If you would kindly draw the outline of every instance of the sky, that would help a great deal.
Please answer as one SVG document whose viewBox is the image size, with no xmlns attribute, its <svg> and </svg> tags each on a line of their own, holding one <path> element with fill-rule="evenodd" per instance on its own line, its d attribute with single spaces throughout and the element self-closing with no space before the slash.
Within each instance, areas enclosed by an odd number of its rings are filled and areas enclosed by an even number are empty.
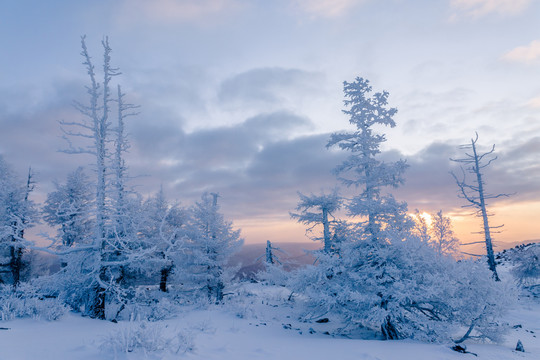
<svg viewBox="0 0 540 360">
<path fill-rule="evenodd" d="M 35 201 L 40 201 L 77 166 L 91 164 L 91 158 L 59 152 L 66 148 L 58 121 L 81 118 L 73 106 L 73 101 L 87 101 L 85 90 L 88 80 L 80 54 L 80 39 L 83 34 L 97 68 L 102 64 L 101 40 L 108 35 L 112 50 L 112 62 L 123 74 L 113 80 L 124 88 L 128 102 L 140 105 L 140 114 L 127 120 L 131 148 L 127 158 L 134 188 L 146 196 L 157 192 L 162 185 L 167 197 L 189 206 L 205 191 L 219 192 L 222 211 L 241 231 L 247 243 L 305 240 L 304 227 L 289 218 L 298 201 L 298 191 L 306 194 L 328 192 L 340 185 L 331 171 L 349 154 L 325 147 L 331 132 L 353 130 L 343 112 L 343 81 L 352 81 L 358 76 L 369 79 L 374 91 L 389 91 L 389 105 L 398 109 L 395 128 L 377 129 L 386 135 L 382 157 L 390 161 L 404 158 L 409 165 L 405 185 L 392 191 L 395 197 L 408 203 L 409 211 L 443 212 L 452 218 L 457 235 L 464 241 L 477 240 L 481 223 L 457 196 L 458 189 L 449 172 L 457 167 L 448 158 L 462 156 L 459 147 L 479 133 L 478 146 L 487 152 L 494 143 L 498 158 L 485 172 L 487 192 L 514 194 L 488 203 L 494 225 L 504 224 L 503 232 L 494 236 L 497 245 L 540 238 L 540 163 L 540 0 L 274 0 L 115 0 L 48 1 L 4 0 L 0 2 L 0 42 L 3 50 L 0 59 L 0 153 L 22 178 L 30 165 L 36 172 Z M 344 193 L 354 195 L 354 189 L 343 189 Z"/>
</svg>

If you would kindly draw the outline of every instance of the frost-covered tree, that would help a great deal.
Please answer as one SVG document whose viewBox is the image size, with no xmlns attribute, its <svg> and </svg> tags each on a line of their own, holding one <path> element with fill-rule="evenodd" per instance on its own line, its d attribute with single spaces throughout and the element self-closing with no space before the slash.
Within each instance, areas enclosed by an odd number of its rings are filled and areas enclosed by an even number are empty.
<svg viewBox="0 0 540 360">
<path fill-rule="evenodd" d="M 449 341 L 457 330 L 464 327 L 469 330 L 457 341 L 462 341 L 473 336 L 496 338 L 502 329 L 496 320 L 510 301 L 504 296 L 497 298 L 493 295 L 500 290 L 490 277 L 488 269 L 479 269 L 476 263 L 467 261 L 457 262 L 452 256 L 445 256 L 442 243 L 438 249 L 432 242 L 453 237 L 441 212 L 439 234 L 434 233 L 425 221 L 415 228 L 411 217 L 406 214 L 406 204 L 397 202 L 390 194 L 382 193 L 385 188 L 399 186 L 403 181 L 402 174 L 406 167 L 405 161 L 386 163 L 379 160 L 380 146 L 386 137 L 374 133 L 373 126 L 378 125 L 394 126 L 393 116 L 397 110 L 387 108 L 388 93 L 384 92 L 368 96 L 372 89 L 366 79 L 357 78 L 353 83 L 345 83 L 346 113 L 358 130 L 351 133 L 333 134 L 328 145 L 337 145 L 353 154 L 335 170 L 341 181 L 350 186 L 354 185 L 361 190 L 348 205 L 349 214 L 361 220 L 342 229 L 338 256 L 319 252 L 317 265 L 301 269 L 291 283 L 292 290 L 303 295 L 299 298 L 307 303 L 305 318 L 312 319 L 331 314 L 342 317 L 350 330 L 365 327 L 378 331 L 384 339 L 413 338 L 430 341 Z"/>
<path fill-rule="evenodd" d="M 101 42 L 104 50 L 103 65 L 103 85 L 98 82 L 94 66 L 86 45 L 85 35 L 81 39 L 83 61 L 90 79 L 90 83 L 87 87 L 87 92 L 89 96 L 89 104 L 75 103 L 76 107 L 84 117 L 76 121 L 62 121 L 61 125 L 65 134 L 64 138 L 68 141 L 69 148 L 63 152 L 75 154 L 89 154 L 93 156 L 95 161 L 94 165 L 96 177 L 94 205 L 94 216 L 95 220 L 94 233 L 89 248 L 89 252 L 86 256 L 91 257 L 93 261 L 83 262 L 91 267 L 85 270 L 85 275 L 92 278 L 91 282 L 92 296 L 89 312 L 93 317 L 105 319 L 106 292 L 116 280 L 110 278 L 111 270 L 105 263 L 108 259 L 107 242 L 107 225 L 109 210 L 106 199 L 107 195 L 107 162 L 110 158 L 110 152 L 107 146 L 111 140 L 111 129 L 110 110 L 112 101 L 110 85 L 113 76 L 118 75 L 118 70 L 112 67 L 110 63 L 110 56 L 111 50 L 107 37 Z M 72 142 L 73 137 L 89 142 L 84 146 L 74 146 Z"/>
<path fill-rule="evenodd" d="M 53 227 L 58 227 L 58 236 L 61 240 L 62 246 L 69 247 L 77 243 L 82 243 L 87 236 L 93 231 L 93 225 L 91 217 L 92 198 L 92 190 L 91 185 L 81 166 L 68 175 L 65 184 L 55 183 L 56 190 L 48 194 L 42 210 L 44 220 L 49 225 Z"/>
<path fill-rule="evenodd" d="M 28 198 L 34 187 L 34 183 L 31 170 L 29 171 L 26 183 L 19 181 L 12 171 L 10 166 L 4 160 L 0 155 L 0 273 L 6 274 L 0 277 L 1 282 L 17 286 L 21 279 L 21 273 L 23 269 L 23 255 L 27 248 L 34 244 L 25 238 L 25 231 L 34 225 L 38 222 L 38 218 L 34 203 Z"/>
<path fill-rule="evenodd" d="M 128 179 L 127 168 L 124 157 L 130 146 L 125 131 L 125 121 L 127 117 L 134 116 L 138 114 L 135 110 L 139 107 L 125 102 L 125 95 L 122 91 L 120 85 L 117 85 L 117 125 L 113 132 L 114 134 L 114 154 L 112 158 L 113 181 L 112 206 L 114 210 L 114 223 L 116 236 L 125 237 L 129 232 L 130 227 L 131 209 L 129 196 L 132 192 L 129 191 L 126 183 Z"/>
<path fill-rule="evenodd" d="M 144 262 L 148 264 L 148 270 L 155 270 L 156 266 L 159 270 L 159 289 L 163 292 L 168 292 L 168 286 L 171 275 L 176 271 L 183 271 L 183 263 L 185 260 L 185 246 L 187 234 L 186 227 L 189 221 L 189 214 L 177 204 L 169 204 L 165 196 L 162 187 L 159 192 L 144 202 L 144 209 L 145 217 L 144 222 L 145 226 L 141 230 L 141 234 L 146 247 L 150 247 L 154 248 L 151 257 L 144 259 Z"/>
<path fill-rule="evenodd" d="M 82 115 L 81 119 L 60 122 L 69 146 L 64 152 L 74 154 L 89 154 L 94 158 L 95 179 L 94 184 L 95 188 L 92 213 L 94 227 L 93 234 L 88 236 L 85 245 L 70 250 L 73 262 L 79 264 L 79 278 L 91 290 L 85 294 L 89 302 L 83 307 L 87 313 L 94 317 L 105 318 L 105 307 L 108 302 L 123 302 L 127 294 L 123 284 L 125 268 L 145 255 L 140 248 L 134 247 L 132 242 L 137 239 L 138 226 L 133 221 L 137 219 L 139 200 L 135 198 L 129 199 L 125 184 L 127 170 L 122 156 L 128 147 L 123 128 L 125 118 L 133 107 L 124 103 L 122 90 L 118 87 L 118 98 L 114 100 L 111 89 L 111 82 L 114 76 L 120 75 L 119 70 L 111 65 L 111 49 L 107 37 L 102 41 L 103 51 L 102 83 L 99 82 L 94 65 L 90 56 L 83 36 L 81 40 L 83 59 L 90 81 L 87 87 L 88 99 L 87 105 L 76 101 L 76 107 Z M 114 128 L 112 116 L 115 101 L 118 107 L 118 126 Z M 77 139 L 80 143 L 74 144 Z"/>
<path fill-rule="evenodd" d="M 273 246 L 269 239 L 267 241 L 265 251 L 265 263 L 271 265 L 278 264 L 282 264 L 282 263 L 276 255 L 275 252 L 277 251 L 281 251 L 281 249 L 277 247 Z"/>
<path fill-rule="evenodd" d="M 423 241 L 433 247 L 439 254 L 444 255 L 457 256 L 459 245 L 459 240 L 454 233 L 452 227 L 451 219 L 445 216 L 441 210 L 435 214 L 428 215 L 422 214 L 417 210 L 413 216 L 414 224 L 413 232 Z M 429 224 L 426 219 L 429 215 Z"/>
<path fill-rule="evenodd" d="M 369 241 L 346 242 L 343 252 L 348 255 L 341 258 L 329 257 L 322 261 L 327 265 L 302 269 L 296 277 L 296 291 L 302 293 L 307 302 L 306 318 L 315 319 L 324 316 L 342 316 L 346 325 L 342 332 L 353 331 L 358 328 L 366 328 L 379 332 L 383 338 L 390 339 L 410 338 L 433 342 L 449 342 L 462 328 L 466 329 L 457 341 L 479 336 L 497 341 L 506 328 L 497 321 L 512 302 L 512 291 L 506 290 L 500 294 L 501 289 L 491 277 L 490 272 L 472 261 L 457 261 L 451 257 L 442 255 L 412 233 L 405 241 L 400 237 L 387 243 L 377 243 Z"/>
<path fill-rule="evenodd" d="M 341 208 L 343 200 L 338 194 L 336 189 L 330 194 L 314 195 L 306 196 L 299 192 L 300 201 L 296 209 L 299 213 L 290 213 L 291 217 L 299 222 L 309 226 L 305 233 L 312 235 L 315 231 L 315 227 L 322 226 L 322 234 L 317 234 L 310 237 L 316 241 L 322 241 L 324 245 L 324 251 L 328 253 L 332 252 L 332 226 L 336 224 L 333 214 Z"/>
<path fill-rule="evenodd" d="M 459 248 L 459 239 L 456 237 L 452 227 L 451 219 L 443 214 L 442 209 L 435 214 L 431 214 L 431 228 L 430 233 L 431 237 L 430 242 L 431 246 L 440 254 L 455 256 L 457 255 Z"/>
<path fill-rule="evenodd" d="M 494 144 L 489 152 L 479 153 L 477 148 L 478 136 L 476 132 L 476 137 L 472 139 L 470 144 L 460 146 L 460 149 L 465 150 L 465 157 L 451 160 L 461 164 L 462 175 L 459 179 L 455 173 L 451 173 L 457 183 L 459 190 L 459 196 L 469 203 L 463 207 L 474 207 L 477 211 L 477 216 L 482 217 L 484 237 L 487 255 L 487 261 L 490 269 L 493 273 L 494 278 L 498 281 L 499 277 L 496 268 L 496 264 L 493 250 L 492 237 L 491 233 L 494 228 L 500 228 L 500 226 L 494 227 L 489 224 L 489 214 L 487 208 L 487 200 L 509 196 L 508 194 L 499 194 L 495 195 L 487 193 L 485 189 L 484 173 L 483 170 L 498 158 L 493 155 L 495 148 Z M 466 173 L 472 174 L 473 180 L 467 182 Z"/>
<path fill-rule="evenodd" d="M 418 237 L 423 242 L 427 243 L 431 240 L 430 229 L 429 225 L 426 219 L 426 215 L 421 213 L 416 209 L 414 214 L 411 215 L 413 219 L 414 223 L 413 231 Z"/>
<path fill-rule="evenodd" d="M 365 250 L 375 254 L 390 243 L 389 236 L 393 236 L 396 242 L 396 234 L 408 229 L 411 225 L 406 214 L 406 204 L 397 202 L 392 195 L 381 192 L 388 187 L 397 187 L 404 182 L 403 174 L 407 166 L 403 160 L 391 163 L 379 160 L 380 145 L 387 140 L 384 135 L 375 132 L 374 127 L 379 125 L 395 127 L 393 117 L 398 109 L 388 107 L 388 91 L 378 92 L 371 95 L 372 89 L 368 80 L 357 77 L 353 83 L 344 82 L 345 109 L 344 113 L 349 116 L 349 122 L 356 127 L 356 131 L 332 134 L 327 147 L 335 146 L 352 153 L 343 163 L 336 167 L 335 172 L 339 179 L 347 186 L 355 186 L 361 192 L 353 197 L 347 207 L 350 215 L 366 219 L 357 223 L 356 235 L 349 239 L 352 245 L 343 254 L 342 264 L 350 267 L 348 271 L 353 271 L 364 264 L 358 262 Z M 389 313 L 381 322 L 381 329 L 386 338 L 393 339 L 397 337 L 396 320 Z M 374 292 L 379 299 L 379 308 L 386 309 L 387 300 L 382 292 Z M 371 261 L 371 267 L 375 269 L 377 264 Z M 333 273 L 326 276 L 334 277 Z M 384 281 L 382 277 L 377 281 Z M 353 261 L 347 264 L 348 260 Z"/>
<path fill-rule="evenodd" d="M 540 244 L 534 244 L 522 245 L 520 251 L 516 251 L 512 259 L 514 266 L 512 270 L 513 275 L 516 277 L 521 286 L 529 288 L 538 288 L 540 285 Z"/>
<path fill-rule="evenodd" d="M 190 222 L 188 232 L 187 255 L 185 270 L 181 276 L 186 278 L 184 282 L 205 291 L 210 302 L 219 302 L 223 300 L 223 290 L 231 275 L 225 267 L 231 255 L 238 251 L 243 242 L 240 238 L 240 230 L 232 230 L 232 224 L 224 219 L 223 215 L 219 212 L 218 195 L 205 193 L 201 198 L 190 210 Z"/>
<path fill-rule="evenodd" d="M 406 208 L 405 204 L 397 202 L 391 195 L 381 193 L 385 187 L 397 187 L 405 181 L 402 176 L 407 166 L 403 160 L 391 163 L 379 160 L 380 145 L 387 140 L 383 134 L 377 134 L 373 128 L 378 125 L 396 127 L 393 118 L 398 109 L 388 107 L 388 92 L 384 91 L 371 95 L 372 89 L 368 80 L 358 77 L 352 83 L 344 82 L 345 103 L 346 109 L 342 111 L 349 116 L 349 122 L 356 127 L 356 131 L 340 133 L 333 133 L 326 147 L 336 146 L 343 150 L 351 152 L 350 156 L 334 170 L 339 179 L 347 186 L 354 186 L 361 191 L 347 206 L 350 215 L 365 218 L 365 223 L 361 225 L 370 238 L 385 241 L 379 233 L 393 223 L 399 226 Z"/>
<path fill-rule="evenodd" d="M 263 264 L 264 268 L 255 275 L 257 279 L 267 284 L 276 285 L 285 285 L 290 275 L 285 271 L 283 263 L 278 255 L 278 252 L 285 256 L 286 254 L 283 250 L 276 246 L 269 240 L 267 240 L 264 254 L 255 259 L 255 262 L 264 260 Z"/>
</svg>

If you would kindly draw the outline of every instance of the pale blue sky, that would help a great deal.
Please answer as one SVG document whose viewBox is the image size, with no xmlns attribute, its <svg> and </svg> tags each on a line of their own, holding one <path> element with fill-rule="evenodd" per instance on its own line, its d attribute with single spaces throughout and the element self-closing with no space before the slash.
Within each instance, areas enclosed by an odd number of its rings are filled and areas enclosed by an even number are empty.
<svg viewBox="0 0 540 360">
<path fill-rule="evenodd" d="M 100 40 L 108 34 L 113 51 L 113 61 L 124 73 L 118 80 L 127 91 L 129 100 L 142 106 L 140 115 L 128 124 L 132 146 L 129 158 L 132 173 L 153 175 L 136 180 L 142 192 L 155 192 L 162 182 L 169 196 L 190 204 L 203 190 L 221 191 L 224 211 L 258 241 L 266 237 L 276 241 L 293 236 L 266 232 L 264 224 L 290 223 L 287 212 L 296 206 L 296 191 L 313 192 L 336 185 L 329 171 L 344 155 L 324 149 L 328 133 L 349 127 L 342 113 L 342 80 L 352 81 L 356 75 L 368 78 L 376 91 L 389 90 L 391 105 L 398 108 L 397 127 L 389 131 L 385 148 L 410 162 L 406 186 L 395 194 L 413 208 L 458 212 L 462 203 L 457 199 L 455 186 L 448 174 L 450 158 L 458 145 L 468 141 L 478 130 L 482 144 L 496 143 L 501 157 L 489 183 L 494 192 L 518 192 L 510 202 L 521 210 L 540 209 L 538 154 L 540 147 L 540 3 L 536 0 L 359 0 L 200 0 L 46 1 L 4 0 L 0 1 L 0 43 L 3 50 L 0 59 L 0 153 L 22 174 L 29 164 L 39 172 L 38 197 L 51 190 L 53 177 L 62 181 L 66 173 L 87 160 L 56 153 L 63 146 L 57 121 L 77 116 L 70 104 L 74 100 L 84 101 L 85 72 L 80 59 L 80 36 L 84 33 L 97 66 L 101 59 Z M 538 238 L 539 227 L 513 237 Z"/>
</svg>

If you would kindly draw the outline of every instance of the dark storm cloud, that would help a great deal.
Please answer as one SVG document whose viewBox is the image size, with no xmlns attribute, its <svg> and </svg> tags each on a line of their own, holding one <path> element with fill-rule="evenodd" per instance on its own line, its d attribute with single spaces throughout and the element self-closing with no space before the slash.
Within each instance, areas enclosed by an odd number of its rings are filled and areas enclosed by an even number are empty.
<svg viewBox="0 0 540 360">
<path fill-rule="evenodd" d="M 500 147 L 496 147 L 496 154 L 498 158 L 489 169 L 487 173 L 489 185 L 493 186 L 492 193 L 516 193 L 508 199 L 511 201 L 538 199 L 540 196 L 540 165 L 538 162 L 538 154 L 540 154 L 540 137 L 534 137 L 523 142 L 517 140 L 512 143 L 507 143 Z"/>
<path fill-rule="evenodd" d="M 435 211 L 441 209 L 446 210 L 461 206 L 457 194 L 457 188 L 449 172 L 455 167 L 449 158 L 456 153 L 456 145 L 449 143 L 433 143 L 412 156 L 405 157 L 398 156 L 404 158 L 409 166 L 405 174 L 405 184 L 396 190 L 391 190 L 398 199 L 407 202 L 410 210 L 418 209 L 422 210 Z M 395 159 L 399 154 L 396 154 L 392 157 Z"/>
<path fill-rule="evenodd" d="M 220 192 L 232 216 L 245 218 L 280 214 L 287 217 L 288 211 L 296 207 L 297 197 L 296 191 L 309 192 L 317 192 L 322 189 L 335 186 L 336 180 L 331 174 L 331 169 L 343 158 L 342 154 L 337 154 L 326 149 L 327 135 L 310 136 L 272 142 L 267 143 L 263 148 L 255 149 L 249 154 L 249 158 L 244 167 L 236 167 L 234 163 L 229 167 L 202 167 L 192 168 L 191 177 L 176 187 L 178 191 L 204 190 Z M 185 194 L 192 197 L 199 194 Z M 186 171 L 181 167 L 178 171 Z"/>
<path fill-rule="evenodd" d="M 258 148 L 270 142 L 286 138 L 298 129 L 303 130 L 311 128 L 311 122 L 305 118 L 286 111 L 281 111 L 266 114 L 262 114 L 249 118 L 243 122 L 235 125 L 196 130 L 190 133 L 185 133 L 175 122 L 149 123 L 139 123 L 137 128 L 133 131 L 138 157 L 146 157 L 155 159 L 166 158 L 173 158 L 185 164 L 191 164 L 203 168 L 211 166 L 230 166 L 234 163 L 241 163 L 248 159 L 256 152 Z"/>
<path fill-rule="evenodd" d="M 272 206 L 266 201 L 271 199 L 260 194 L 271 194 L 282 191 L 285 183 L 288 192 L 295 194 L 298 175 L 302 171 L 317 157 L 319 152 L 325 152 L 324 146 L 325 142 L 318 138 L 287 139 L 297 130 L 312 127 L 309 120 L 291 113 L 285 111 L 258 115 L 236 125 L 202 130 L 186 133 L 172 126 L 156 128 L 149 126 L 134 133 L 136 141 L 130 155 L 133 159 L 132 168 L 135 172 L 144 171 L 153 174 L 153 178 L 169 185 L 174 197 L 192 199 L 197 198 L 202 191 L 218 191 L 235 199 L 235 213 L 250 212 L 252 203 L 241 205 L 240 199 L 260 198 L 252 202 L 269 210 Z M 155 159 L 168 159 L 160 162 Z M 290 189 L 294 183 L 295 189 Z M 312 172 L 306 173 L 310 177 Z"/>
</svg>

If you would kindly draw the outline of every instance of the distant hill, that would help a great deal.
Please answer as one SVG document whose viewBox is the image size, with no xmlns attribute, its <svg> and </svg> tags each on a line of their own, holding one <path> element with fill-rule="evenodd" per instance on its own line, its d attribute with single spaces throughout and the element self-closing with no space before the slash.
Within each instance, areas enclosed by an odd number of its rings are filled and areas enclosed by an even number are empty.
<svg viewBox="0 0 540 360">
<path fill-rule="evenodd" d="M 502 242 L 494 241 L 494 252 L 497 253 L 520 246 L 524 244 L 540 243 L 540 239 L 534 239 L 530 240 L 509 242 Z M 486 253 L 485 243 L 483 241 L 482 237 L 479 236 L 478 243 L 469 246 L 467 245 L 461 245 L 460 249 L 462 252 L 470 254 L 485 255 Z"/>
<path fill-rule="evenodd" d="M 512 248 L 506 249 L 495 254 L 496 259 L 498 264 L 504 263 L 507 264 L 511 264 L 514 259 L 519 258 L 520 254 L 524 251 L 540 242 L 540 241 L 534 241 L 532 242 L 519 244 Z"/>
<path fill-rule="evenodd" d="M 314 263 L 315 258 L 308 252 L 321 248 L 321 244 L 316 242 L 284 242 L 282 243 L 272 243 L 272 246 L 281 250 L 273 252 L 282 264 L 286 270 L 291 270 L 301 266 Z M 229 263 L 232 266 L 240 266 L 238 273 L 242 278 L 249 277 L 263 269 L 265 257 L 266 243 L 262 244 L 252 244 L 244 245 L 239 252 L 232 257 Z"/>
</svg>

